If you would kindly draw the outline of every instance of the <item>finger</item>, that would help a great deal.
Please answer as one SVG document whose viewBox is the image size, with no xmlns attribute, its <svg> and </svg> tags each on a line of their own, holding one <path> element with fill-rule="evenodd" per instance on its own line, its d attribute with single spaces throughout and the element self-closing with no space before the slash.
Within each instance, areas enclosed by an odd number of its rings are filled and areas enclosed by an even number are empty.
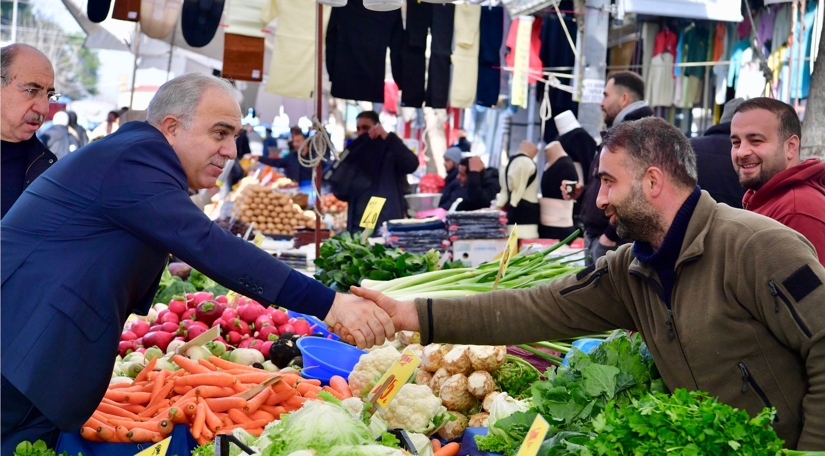
<svg viewBox="0 0 825 456">
<path fill-rule="evenodd" d="M 385 340 L 385 333 L 383 325 L 377 318 L 369 318 L 367 322 L 372 336 L 368 336 L 368 343 L 371 338 L 374 345 L 382 345 Z"/>
<path fill-rule="evenodd" d="M 356 346 L 356 342 L 354 337 L 352 335 L 348 335 L 345 341 L 351 345 Z"/>
<path fill-rule="evenodd" d="M 360 349 L 364 349 L 367 347 L 366 338 L 361 330 L 355 330 L 350 334 L 354 339 L 354 344 Z"/>
<path fill-rule="evenodd" d="M 384 297 L 383 294 L 377 291 L 366 288 L 361 287 L 351 286 L 350 290 L 354 295 L 377 303 L 380 300 Z"/>
<path fill-rule="evenodd" d="M 391 318 L 384 310 L 379 308 L 374 310 L 373 313 L 380 324 L 382 325 L 385 337 L 392 341 L 396 338 L 395 337 L 396 328 L 395 328 Z"/>
</svg>

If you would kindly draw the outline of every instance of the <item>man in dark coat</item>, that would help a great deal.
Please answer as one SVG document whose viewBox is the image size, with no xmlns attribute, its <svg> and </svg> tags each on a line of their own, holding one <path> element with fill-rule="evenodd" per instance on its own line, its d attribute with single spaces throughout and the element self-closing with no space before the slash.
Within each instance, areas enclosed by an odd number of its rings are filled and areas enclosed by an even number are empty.
<svg viewBox="0 0 825 456">
<path fill-rule="evenodd" d="M 464 200 L 458 205 L 457 210 L 462 211 L 470 211 L 492 207 L 492 201 L 496 199 L 496 195 L 502 190 L 499 181 L 498 169 L 492 168 L 485 168 L 483 162 L 479 157 L 475 156 L 462 159 L 459 166 L 459 174 L 457 179 L 460 183 L 465 192 Z"/>
<path fill-rule="evenodd" d="M 740 97 L 726 103 L 719 124 L 713 126 L 706 131 L 702 137 L 692 138 L 690 141 L 696 155 L 699 186 L 710 194 L 717 202 L 724 203 L 736 208 L 742 208 L 742 201 L 746 190 L 740 185 L 739 178 L 731 162 L 731 123 L 735 110 L 744 100 Z"/>
<path fill-rule="evenodd" d="M 349 147 L 353 159 L 362 173 L 371 183 L 365 192 L 358 195 L 349 195 L 346 199 L 348 206 L 347 230 L 351 232 L 361 231 L 360 222 L 371 196 L 381 197 L 386 199 L 376 224 L 376 229 L 385 221 L 406 217 L 407 205 L 404 196 L 410 193 L 410 187 L 406 177 L 418 168 L 419 161 L 417 156 L 407 148 L 401 139 L 393 133 L 386 132 L 379 122 L 378 114 L 373 111 L 363 111 L 356 118 L 357 132 L 359 136 Z"/>
<path fill-rule="evenodd" d="M 35 48 L 24 44 L 17 43 L 3 47 L 0 51 L 1 88 L 0 92 L 2 109 L 0 113 L 2 163 L 0 181 L 2 188 L 2 200 L 0 200 L 0 218 L 3 218 L 27 187 L 57 160 L 56 156 L 37 139 L 35 133 L 40 127 L 49 111 L 50 100 L 59 98 L 54 89 L 54 70 L 48 58 Z"/>
<path fill-rule="evenodd" d="M 368 301 L 337 293 L 287 266 L 259 248 L 233 235 L 210 220 L 190 199 L 187 189 L 213 188 L 226 163 L 237 155 L 234 138 L 241 130 L 241 112 L 229 82 L 203 73 L 190 73 L 163 84 L 149 105 L 147 122 L 128 122 L 112 134 L 65 157 L 29 186 L 4 219 L 1 241 L 3 310 L 0 347 L 2 379 L 2 455 L 10 455 L 21 441 L 43 439 L 50 448 L 55 445 L 59 431 L 75 432 L 87 421 L 104 396 L 109 382 L 123 325 L 130 314 L 147 315 L 171 252 L 222 285 L 266 305 L 279 305 L 322 318 L 327 324 L 339 322 L 358 332 L 358 345 L 366 348 L 395 333 L 387 314 Z"/>
<path fill-rule="evenodd" d="M 439 207 L 448 210 L 458 198 L 465 198 L 466 194 L 466 190 L 462 187 L 461 182 L 457 179 L 459 172 L 459 164 L 462 160 L 462 150 L 457 146 L 451 146 L 444 154 L 444 164 L 447 171 L 447 175 L 445 179 L 445 185 L 442 191 Z"/>
</svg>

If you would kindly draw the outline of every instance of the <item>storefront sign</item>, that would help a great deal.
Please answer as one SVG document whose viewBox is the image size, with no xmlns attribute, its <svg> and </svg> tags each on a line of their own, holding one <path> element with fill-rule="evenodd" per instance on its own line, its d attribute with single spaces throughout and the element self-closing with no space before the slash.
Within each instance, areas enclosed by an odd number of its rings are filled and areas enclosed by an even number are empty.
<svg viewBox="0 0 825 456">
<path fill-rule="evenodd" d="M 582 89 L 580 103 L 589 103 L 600 104 L 602 100 L 605 86 L 605 80 L 589 79 L 583 79 L 582 84 Z"/>
<path fill-rule="evenodd" d="M 376 405 L 385 410 L 400 389 L 409 379 L 421 363 L 421 359 L 408 347 L 403 351 L 398 359 L 380 379 L 369 395 L 369 400 Z"/>
</svg>

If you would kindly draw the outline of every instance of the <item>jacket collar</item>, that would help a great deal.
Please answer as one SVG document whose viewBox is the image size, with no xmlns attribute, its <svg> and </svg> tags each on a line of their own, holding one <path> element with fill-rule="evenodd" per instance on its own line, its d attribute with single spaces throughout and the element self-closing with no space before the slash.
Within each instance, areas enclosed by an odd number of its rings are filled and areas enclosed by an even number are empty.
<svg viewBox="0 0 825 456">
<path fill-rule="evenodd" d="M 731 131 L 731 125 L 729 121 L 725 123 L 721 123 L 713 126 L 706 130 L 703 136 L 720 135 L 724 135 L 729 136 Z"/>
<path fill-rule="evenodd" d="M 41 159 L 45 159 L 45 161 L 52 160 L 50 163 L 57 161 L 57 157 L 38 139 L 36 135 L 32 135 L 30 139 L 23 142 L 26 151 L 27 167 L 27 172 L 35 162 Z"/>
<path fill-rule="evenodd" d="M 697 203 L 692 216 L 689 222 L 685 236 L 678 259 L 673 269 L 677 271 L 680 265 L 703 255 L 705 246 L 704 242 L 712 224 L 717 208 L 717 202 L 705 191 L 701 189 L 701 195 Z M 654 268 L 648 263 L 641 262 L 633 256 L 629 269 L 637 272 L 649 277 L 654 274 Z"/>
<path fill-rule="evenodd" d="M 618 115 L 615 117 L 614 122 L 610 125 L 616 125 L 624 121 L 625 117 L 632 112 L 643 108 L 648 106 L 648 102 L 645 100 L 639 100 L 630 104 L 620 111 Z"/>
</svg>

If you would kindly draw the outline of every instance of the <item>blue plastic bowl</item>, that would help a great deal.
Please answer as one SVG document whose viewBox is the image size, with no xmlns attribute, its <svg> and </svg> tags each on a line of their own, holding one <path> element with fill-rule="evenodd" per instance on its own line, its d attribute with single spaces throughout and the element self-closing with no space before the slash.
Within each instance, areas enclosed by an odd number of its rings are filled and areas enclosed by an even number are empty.
<svg viewBox="0 0 825 456">
<path fill-rule="evenodd" d="M 586 354 L 588 354 L 605 341 L 601 339 L 580 339 L 574 342 L 572 346 L 580 350 Z M 562 365 L 569 366 L 568 361 L 569 356 L 572 354 L 572 350 L 564 356 Z"/>
<path fill-rule="evenodd" d="M 316 333 L 321 333 L 325 338 L 329 338 L 336 341 L 340 339 L 338 336 L 328 331 L 327 325 L 313 316 L 303 314 L 288 310 L 287 312 L 289 317 L 298 319 L 302 318 L 309 322 L 310 326 L 316 326 L 313 332 Z"/>
<path fill-rule="evenodd" d="M 322 385 L 328 386 L 331 378 L 335 375 L 337 375 L 322 369 L 323 368 L 318 367 L 306 371 L 302 370 L 300 375 L 304 378 L 309 379 L 313 379 L 321 381 Z"/>
<path fill-rule="evenodd" d="M 319 377 L 327 373 L 347 378 L 360 358 L 365 352 L 345 343 L 318 337 L 303 337 L 298 339 L 297 346 L 303 355 L 303 368 L 314 367 L 306 371 L 306 374 Z"/>
</svg>

